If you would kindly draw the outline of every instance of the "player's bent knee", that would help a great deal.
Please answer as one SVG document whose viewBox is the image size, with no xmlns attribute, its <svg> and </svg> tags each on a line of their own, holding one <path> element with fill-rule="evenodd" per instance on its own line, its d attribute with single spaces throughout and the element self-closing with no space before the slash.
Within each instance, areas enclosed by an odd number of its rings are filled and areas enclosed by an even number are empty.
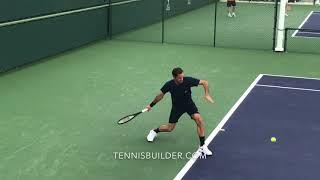
<svg viewBox="0 0 320 180">
<path fill-rule="evenodd" d="M 197 126 L 201 127 L 205 125 L 204 124 L 202 117 L 201 118 L 200 114 L 196 114 L 192 116 L 194 117 L 193 118 L 197 125 Z"/>
<path fill-rule="evenodd" d="M 200 119 L 196 121 L 197 125 L 197 126 L 202 127 L 204 126 L 204 123 L 202 119 Z"/>
<path fill-rule="evenodd" d="M 168 124 L 168 132 L 170 132 L 174 130 L 175 126 L 174 124 Z"/>
<path fill-rule="evenodd" d="M 192 115 L 192 119 L 194 119 L 196 121 L 202 121 L 202 118 L 200 114 L 198 113 Z"/>
</svg>

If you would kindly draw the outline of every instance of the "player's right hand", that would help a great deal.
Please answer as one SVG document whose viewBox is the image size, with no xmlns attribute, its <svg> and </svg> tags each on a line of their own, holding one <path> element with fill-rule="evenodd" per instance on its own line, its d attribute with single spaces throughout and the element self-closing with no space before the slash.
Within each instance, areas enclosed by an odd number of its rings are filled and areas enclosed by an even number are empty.
<svg viewBox="0 0 320 180">
<path fill-rule="evenodd" d="M 146 107 L 148 110 L 149 111 L 153 108 L 149 105 L 146 106 Z"/>
<path fill-rule="evenodd" d="M 209 95 L 205 95 L 204 99 L 208 102 L 213 103 L 214 103 L 214 102 L 211 96 Z"/>
</svg>

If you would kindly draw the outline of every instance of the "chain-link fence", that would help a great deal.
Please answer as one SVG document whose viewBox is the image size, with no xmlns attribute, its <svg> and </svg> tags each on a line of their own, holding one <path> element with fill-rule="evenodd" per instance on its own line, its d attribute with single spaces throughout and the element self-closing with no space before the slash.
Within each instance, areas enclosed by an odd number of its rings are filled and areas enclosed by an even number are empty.
<svg viewBox="0 0 320 180">
<path fill-rule="evenodd" d="M 230 47 L 254 49 L 265 49 L 272 50 L 273 46 L 274 22 L 274 12 L 275 2 L 257 2 L 241 1 L 237 2 L 234 11 L 230 8 L 232 16 L 229 17 L 227 2 L 223 2 L 211 0 L 135 0 L 134 1 L 112 2 L 111 11 L 111 30 L 113 39 L 130 40 L 171 43 L 188 44 L 203 45 L 223 47 Z"/>
<path fill-rule="evenodd" d="M 168 43 L 188 44 L 250 49 L 273 50 L 275 46 L 276 35 L 279 33 L 277 26 L 280 0 L 262 1 L 251 0 L 249 1 L 237 1 L 234 3 L 225 1 L 207 0 L 143 0 L 117 1 L 113 0 L 110 7 L 111 17 L 110 31 L 113 39 Z M 318 31 L 320 31 L 320 11 L 314 0 L 308 0 L 311 2 L 293 1 L 286 5 L 285 29 L 280 33 L 286 33 L 285 43 L 287 52 L 309 52 L 316 53 L 320 52 L 317 47 L 320 45 L 320 39 Z M 307 29 L 310 31 L 302 30 L 298 29 Z"/>
<path fill-rule="evenodd" d="M 140 41 L 153 42 L 162 42 L 163 24 L 163 5 L 162 0 L 138 0 L 122 1 L 112 0 L 110 8 L 110 30 L 113 39 L 126 40 Z"/>
</svg>

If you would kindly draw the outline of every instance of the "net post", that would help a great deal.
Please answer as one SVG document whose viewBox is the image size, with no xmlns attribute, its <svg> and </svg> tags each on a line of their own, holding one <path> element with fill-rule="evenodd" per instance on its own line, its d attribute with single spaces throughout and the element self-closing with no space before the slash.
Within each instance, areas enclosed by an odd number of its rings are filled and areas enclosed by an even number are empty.
<svg viewBox="0 0 320 180">
<path fill-rule="evenodd" d="M 274 9 L 274 20 L 273 35 L 273 43 L 272 50 L 275 51 L 276 43 L 277 26 L 278 20 L 278 8 L 279 0 L 275 0 Z"/>
<path fill-rule="evenodd" d="M 287 0 L 280 0 L 280 6 L 278 18 L 277 33 L 277 38 L 275 51 L 278 52 L 283 52 L 284 50 L 284 32 L 285 16 L 285 11 Z"/>
</svg>

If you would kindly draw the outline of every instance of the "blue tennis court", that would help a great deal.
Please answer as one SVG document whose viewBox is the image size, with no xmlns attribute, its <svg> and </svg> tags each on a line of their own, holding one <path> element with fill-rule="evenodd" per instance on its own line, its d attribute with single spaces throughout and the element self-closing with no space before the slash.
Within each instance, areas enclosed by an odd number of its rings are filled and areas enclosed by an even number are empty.
<svg viewBox="0 0 320 180">
<path fill-rule="evenodd" d="M 319 106 L 320 98 L 320 80 L 316 79 L 295 77 L 264 75 L 259 75 L 243 95 L 232 108 L 216 128 L 210 135 L 207 140 L 209 148 L 213 149 L 214 155 L 205 159 L 191 159 L 179 173 L 175 179 L 182 179 L 186 180 L 193 179 L 210 180 L 208 179 L 231 180 L 246 180 L 250 179 L 261 180 L 279 180 L 288 179 L 293 180 L 310 179 L 318 179 L 320 175 L 319 167 L 320 163 L 320 147 L 319 143 L 320 135 L 320 110 Z M 278 142 L 271 142 L 270 137 L 276 137 Z"/>
<path fill-rule="evenodd" d="M 312 11 L 310 13 L 298 28 L 302 30 L 299 30 L 295 31 L 292 36 L 295 37 L 315 37 L 319 38 L 320 36 L 320 12 Z M 306 30 L 303 30 L 304 29 Z M 310 31 L 311 30 L 313 31 Z"/>
</svg>

